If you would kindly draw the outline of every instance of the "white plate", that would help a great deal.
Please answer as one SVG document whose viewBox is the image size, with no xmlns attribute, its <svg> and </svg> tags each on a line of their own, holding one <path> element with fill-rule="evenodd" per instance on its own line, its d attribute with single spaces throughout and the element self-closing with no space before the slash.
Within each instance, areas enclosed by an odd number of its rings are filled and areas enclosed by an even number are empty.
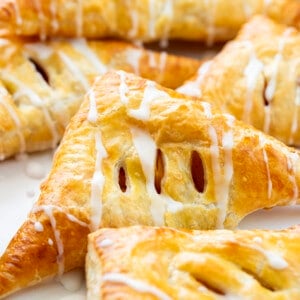
<svg viewBox="0 0 300 300">
<path fill-rule="evenodd" d="M 51 160 L 53 151 L 30 155 L 27 159 L 18 161 L 14 159 L 0 163 L 0 192 L 1 196 L 0 209 L 0 226 L 1 230 L 0 241 L 0 253 L 2 253 L 11 238 L 25 219 L 34 202 L 38 196 L 41 179 L 35 179 L 27 175 L 26 169 L 31 165 L 35 168 L 37 177 L 44 176 L 48 173 L 51 165 Z M 29 288 L 11 296 L 6 299 L 15 300 L 31 300 L 50 299 L 73 300 L 80 300 L 85 299 L 85 289 L 83 277 L 82 270 L 77 270 L 64 276 L 65 285 L 70 285 L 70 279 L 78 281 L 75 287 L 76 291 L 71 292 L 60 283 L 55 280 Z M 254 228 L 260 228 L 281 229 L 299 223 L 300 217 L 300 206 L 294 207 L 277 208 L 270 210 L 259 211 L 250 215 L 244 219 L 240 225 L 241 229 Z"/>
</svg>

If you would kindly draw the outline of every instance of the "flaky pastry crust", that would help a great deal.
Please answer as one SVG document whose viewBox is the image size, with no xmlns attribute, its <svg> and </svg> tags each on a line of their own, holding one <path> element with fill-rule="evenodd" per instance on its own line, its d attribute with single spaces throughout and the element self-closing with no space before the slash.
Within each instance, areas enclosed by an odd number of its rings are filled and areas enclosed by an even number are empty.
<svg viewBox="0 0 300 300">
<path fill-rule="evenodd" d="M 0 44 L 1 55 L 0 60 L 0 160 L 22 152 L 31 152 L 55 147 L 60 140 L 67 124 L 79 107 L 84 95 L 90 87 L 94 78 L 111 69 L 120 69 L 138 74 L 142 76 L 156 81 L 173 88 L 181 84 L 196 71 L 200 64 L 197 60 L 168 54 L 164 52 L 159 53 L 143 49 L 124 42 L 110 41 L 87 41 L 83 39 L 58 40 L 45 43 L 29 42 L 15 40 L 1 39 Z"/>
<path fill-rule="evenodd" d="M 251 16 L 258 14 L 265 14 L 277 21 L 300 27 L 300 4 L 298 0 L 215 0 L 211 1 L 199 0 L 104 0 L 82 0 L 78 1 L 72 0 L 2 0 L 0 7 L 0 34 L 7 35 L 39 36 L 44 40 L 47 36 L 88 37 L 119 37 L 134 40 L 151 41 L 160 39 L 165 46 L 169 38 L 196 40 L 206 40 L 210 45 L 215 41 L 223 41 L 233 38 L 242 24 L 246 22 Z"/>
<path fill-rule="evenodd" d="M 235 40 L 231 42 L 210 62 L 198 70 L 198 74 L 177 90 L 183 93 L 200 97 L 218 106 L 221 110 L 232 114 L 237 118 L 244 121 L 290 145 L 300 146 L 300 61 L 299 57 L 300 49 L 300 32 L 291 27 L 286 27 L 275 23 L 271 20 L 263 17 L 255 17 L 247 24 L 243 28 Z"/>
<path fill-rule="evenodd" d="M 133 225 L 153 225 L 197 229 L 234 228 L 244 216 L 257 209 L 299 203 L 300 163 L 298 152 L 225 114 L 215 111 L 207 102 L 199 102 L 129 73 L 119 72 L 109 72 L 95 80 L 93 87 L 87 95 L 78 112 L 73 118 L 56 153 L 50 174 L 41 187 L 41 195 L 25 222 L 14 237 L 0 261 L 0 296 L 5 295 L 28 285 L 79 266 L 83 266 L 88 233 L 102 227 L 121 227 Z"/>
<path fill-rule="evenodd" d="M 262 230 L 250 230 L 230 231 L 226 230 L 208 231 L 186 231 L 169 228 L 158 228 L 134 226 L 125 228 L 113 229 L 101 229 L 89 235 L 88 250 L 86 265 L 88 300 L 105 299 L 202 299 L 247 299 L 251 300 L 262 299 L 277 300 L 282 299 L 291 300 L 300 298 L 300 230 L 299 226 L 280 231 Z"/>
</svg>

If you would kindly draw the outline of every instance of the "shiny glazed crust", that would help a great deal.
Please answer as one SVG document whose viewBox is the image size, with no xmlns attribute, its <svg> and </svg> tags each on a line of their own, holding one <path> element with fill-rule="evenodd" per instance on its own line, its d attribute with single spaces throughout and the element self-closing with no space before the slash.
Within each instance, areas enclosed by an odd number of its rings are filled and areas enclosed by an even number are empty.
<svg viewBox="0 0 300 300">
<path fill-rule="evenodd" d="M 244 216 L 257 209 L 299 203 L 299 193 L 300 177 L 298 152 L 238 121 L 211 108 L 208 103 L 197 101 L 129 73 L 111 71 L 95 80 L 93 87 L 87 95 L 78 112 L 72 119 L 55 155 L 51 172 L 41 187 L 41 195 L 27 220 L 18 231 L 0 260 L 0 295 L 4 295 L 39 281 L 46 277 L 53 276 L 84 264 L 88 233 L 102 227 L 121 227 L 133 225 L 153 225 L 197 229 L 234 228 Z"/>
<path fill-rule="evenodd" d="M 190 76 L 195 73 L 200 64 L 200 61 L 168 54 L 164 52 L 158 53 L 136 47 L 128 43 L 112 41 L 87 41 L 83 39 L 61 40 L 43 43 L 1 39 L 0 44 L 1 55 L 0 60 L 0 160 L 21 152 L 31 152 L 55 147 L 60 140 L 67 124 L 78 108 L 85 93 L 89 88 L 95 76 L 102 74 L 111 69 L 120 69 L 138 74 L 172 88 L 180 85 Z"/>
<path fill-rule="evenodd" d="M 114 229 L 101 229 L 89 235 L 88 250 L 86 265 L 88 300 L 107 299 L 209 299 L 247 299 L 251 300 L 258 299 L 298 299 L 300 295 L 300 230 L 299 226 L 281 231 L 254 230 L 230 231 L 223 230 L 213 231 L 184 231 L 168 228 L 156 228 L 135 226 L 126 228 Z"/>
<path fill-rule="evenodd" d="M 48 36 L 83 37 L 119 37 L 134 40 L 150 41 L 162 39 L 164 45 L 169 38 L 196 40 L 205 40 L 209 43 L 216 41 L 223 41 L 233 38 L 242 24 L 255 14 L 265 14 L 277 21 L 300 27 L 300 5 L 298 0 L 273 0 L 269 1 L 261 0 L 250 1 L 240 0 L 216 0 L 212 1 L 196 0 L 133 0 L 101 0 L 83 0 L 79 1 L 71 0 L 2 0 L 0 7 L 0 34 L 7 35 L 39 36 L 42 40 Z"/>
<path fill-rule="evenodd" d="M 261 17 L 255 17 L 247 24 L 243 28 L 235 40 L 231 42 L 211 61 L 210 65 L 206 65 L 206 70 L 199 70 L 198 74 L 177 90 L 186 94 L 202 97 L 220 107 L 222 111 L 231 113 L 237 118 L 244 121 L 290 145 L 300 146 L 300 112 L 299 108 L 300 98 L 300 32 L 290 27 L 286 27 L 275 23 L 269 19 Z M 257 33 L 259 27 L 259 35 Z"/>
</svg>

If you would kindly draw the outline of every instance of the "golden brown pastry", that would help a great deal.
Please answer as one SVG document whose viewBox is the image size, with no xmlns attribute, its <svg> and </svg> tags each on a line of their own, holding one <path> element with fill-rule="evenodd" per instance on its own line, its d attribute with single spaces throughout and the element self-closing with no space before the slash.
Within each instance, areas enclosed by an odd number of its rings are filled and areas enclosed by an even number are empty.
<svg viewBox="0 0 300 300">
<path fill-rule="evenodd" d="M 299 203 L 300 161 L 298 152 L 225 114 L 213 110 L 208 103 L 197 101 L 134 75 L 119 71 L 109 73 L 96 80 L 77 113 L 72 119 L 54 158 L 52 170 L 41 188 L 41 195 L 27 219 L 14 237 L 0 261 L 0 296 L 18 289 L 84 264 L 87 234 L 101 227 L 123 227 L 137 224 L 199 229 L 234 228 L 243 217 L 251 212 L 262 208 Z"/>
<path fill-rule="evenodd" d="M 209 300 L 226 299 L 247 299 L 252 300 L 263 299 L 274 300 L 284 299 L 289 300 L 300 299 L 300 226 L 279 231 L 257 230 L 230 231 L 226 230 L 210 231 L 186 231 L 163 227 L 159 228 L 136 226 L 117 229 L 101 229 L 89 235 L 88 250 L 86 265 L 88 300 L 105 299 L 158 299 L 162 300 L 181 299 Z"/>
<path fill-rule="evenodd" d="M 269 19 L 261 17 L 256 17 L 243 27 L 236 39 L 228 44 L 213 60 L 200 67 L 196 76 L 177 90 L 182 93 L 200 97 L 217 105 L 225 112 L 233 114 L 236 118 L 244 121 L 290 145 L 300 146 L 300 56 L 300 32 L 291 27 L 286 27 L 277 24 Z"/>
<path fill-rule="evenodd" d="M 85 93 L 89 89 L 94 77 L 104 73 L 111 69 L 120 69 L 138 74 L 142 76 L 156 81 L 173 88 L 183 83 L 188 77 L 195 73 L 201 62 L 188 58 L 169 55 L 165 52 L 159 53 L 145 50 L 134 46 L 128 43 L 111 41 L 87 41 L 83 39 L 61 40 L 44 43 L 17 41 L 12 41 L 5 39 L 0 39 L 0 159 L 4 159 L 20 152 L 30 152 L 55 147 L 59 141 L 69 120 L 77 110 Z"/>
<path fill-rule="evenodd" d="M 119 37 L 134 40 L 146 41 L 161 40 L 163 46 L 167 44 L 169 38 L 193 40 L 206 40 L 210 45 L 215 41 L 223 41 L 233 38 L 243 23 L 255 14 L 265 14 L 277 21 L 296 26 L 300 29 L 300 4 L 298 0 L 162 0 L 75 0 L 2 0 L 0 6 L 0 34 L 4 36 L 11 35 L 34 36 L 39 35 L 42 40 L 49 36 L 86 37 Z"/>
</svg>

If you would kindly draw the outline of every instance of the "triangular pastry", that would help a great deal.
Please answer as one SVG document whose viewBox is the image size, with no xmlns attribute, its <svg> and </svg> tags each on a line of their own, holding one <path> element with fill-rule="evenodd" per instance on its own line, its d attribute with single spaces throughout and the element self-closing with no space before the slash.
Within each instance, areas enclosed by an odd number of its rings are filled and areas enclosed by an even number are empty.
<svg viewBox="0 0 300 300">
<path fill-rule="evenodd" d="M 5 36 L 9 35 L 38 36 L 43 39 L 49 36 L 82 37 L 119 37 L 131 40 L 148 41 L 161 40 L 162 46 L 166 46 L 169 39 L 206 40 L 210 45 L 215 41 L 225 41 L 234 37 L 242 24 L 246 22 L 251 16 L 258 14 L 265 14 L 277 21 L 300 27 L 300 4 L 298 0 L 179 0 L 108 0 L 104 1 L 84 0 L 77 1 L 65 0 L 56 0 L 46 1 L 36 0 L 32 1 L 20 0 L 2 0 L 0 6 L 0 35 Z"/>
<path fill-rule="evenodd" d="M 300 56 L 300 32 L 291 27 L 286 27 L 275 23 L 271 20 L 263 17 L 255 17 L 247 24 L 243 28 L 236 39 L 228 44 L 213 60 L 200 67 L 196 76 L 177 90 L 185 94 L 201 97 L 207 101 L 212 102 L 224 111 L 232 114 L 237 118 L 244 121 L 290 145 L 300 146 Z M 256 33 L 259 27 L 259 34 Z"/>
<path fill-rule="evenodd" d="M 289 300 L 300 299 L 300 226 L 279 231 L 263 230 L 250 230 L 230 231 L 226 230 L 210 231 L 183 231 L 165 227 L 161 228 L 134 226 L 133 227 L 114 229 L 101 229 L 89 235 L 88 252 L 86 263 L 87 285 L 88 291 L 87 300 L 103 299 L 158 299 L 162 300 L 181 299 L 201 300 L 208 299 L 212 300 L 225 299 L 244 299 L 255 300 L 260 299 L 277 300 L 284 299 Z"/>
<path fill-rule="evenodd" d="M 87 41 L 83 39 L 61 40 L 51 41 L 47 43 L 40 43 L 1 39 L 0 46 L 0 160 L 23 151 L 31 152 L 55 147 L 60 139 L 69 120 L 77 110 L 85 93 L 89 89 L 94 77 L 104 73 L 111 69 L 120 69 L 138 74 L 172 88 L 177 87 L 194 74 L 200 65 L 200 61 L 188 58 L 173 55 L 169 55 L 165 52 L 155 52 L 136 47 L 128 43 L 112 41 Z"/>
<path fill-rule="evenodd" d="M 20 288 L 79 266 L 83 266 L 88 233 L 102 227 L 121 227 L 138 224 L 200 229 L 235 227 L 244 216 L 255 210 L 280 205 L 290 205 L 299 203 L 300 163 L 298 152 L 225 114 L 213 110 L 208 103 L 196 101 L 132 74 L 120 71 L 107 73 L 96 80 L 77 113 L 72 119 L 54 158 L 52 170 L 41 188 L 41 195 L 25 222 L 14 237 L 0 261 L 0 296 Z"/>
</svg>

